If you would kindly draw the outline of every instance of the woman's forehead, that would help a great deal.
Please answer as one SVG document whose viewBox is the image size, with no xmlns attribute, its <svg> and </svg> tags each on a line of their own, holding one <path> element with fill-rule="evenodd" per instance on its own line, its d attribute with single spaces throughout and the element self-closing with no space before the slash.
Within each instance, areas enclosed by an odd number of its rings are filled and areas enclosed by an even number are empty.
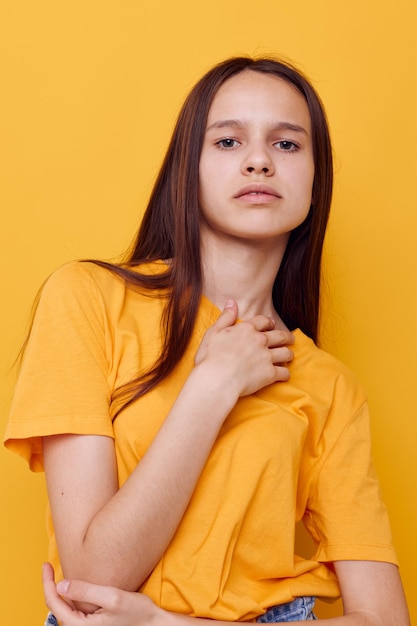
<svg viewBox="0 0 417 626">
<path fill-rule="evenodd" d="M 279 77 L 272 74 L 247 70 L 230 78 L 222 84 L 213 100 L 208 113 L 207 127 L 216 124 L 220 124 L 226 120 L 234 120 L 239 123 L 268 117 L 272 123 L 278 123 L 285 122 L 304 127 L 309 130 L 311 125 L 309 109 L 305 98 L 293 85 Z"/>
</svg>

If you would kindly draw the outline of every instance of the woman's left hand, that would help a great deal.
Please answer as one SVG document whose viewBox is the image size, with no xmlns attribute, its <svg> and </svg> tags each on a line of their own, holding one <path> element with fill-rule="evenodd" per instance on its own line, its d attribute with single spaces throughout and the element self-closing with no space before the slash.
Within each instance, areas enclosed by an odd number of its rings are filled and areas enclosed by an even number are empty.
<svg viewBox="0 0 417 626">
<path fill-rule="evenodd" d="M 62 626 L 154 626 L 168 622 L 164 617 L 164 611 L 155 605 L 149 597 L 140 593 L 123 591 L 116 588 L 96 585 L 82 581 L 62 581 L 55 585 L 54 571 L 51 565 L 48 563 L 43 566 L 43 581 L 46 604 L 50 610 L 57 618 Z M 92 604 L 101 607 L 92 613 L 87 614 L 72 607 L 74 601 Z"/>
</svg>

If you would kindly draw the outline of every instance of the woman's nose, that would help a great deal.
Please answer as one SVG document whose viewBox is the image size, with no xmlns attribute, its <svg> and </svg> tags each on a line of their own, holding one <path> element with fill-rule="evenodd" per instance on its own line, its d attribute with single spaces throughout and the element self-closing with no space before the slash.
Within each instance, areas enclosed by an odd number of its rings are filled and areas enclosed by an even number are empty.
<svg viewBox="0 0 417 626">
<path fill-rule="evenodd" d="M 245 174 L 263 174 L 267 176 L 273 175 L 274 171 L 274 165 L 268 151 L 265 147 L 257 147 L 249 152 L 242 165 Z"/>
<path fill-rule="evenodd" d="M 270 169 L 269 167 L 265 165 L 261 168 L 258 168 L 254 166 L 249 166 L 246 168 L 249 173 L 256 172 L 257 174 L 259 170 L 261 172 L 267 174 L 268 174 Z"/>
</svg>

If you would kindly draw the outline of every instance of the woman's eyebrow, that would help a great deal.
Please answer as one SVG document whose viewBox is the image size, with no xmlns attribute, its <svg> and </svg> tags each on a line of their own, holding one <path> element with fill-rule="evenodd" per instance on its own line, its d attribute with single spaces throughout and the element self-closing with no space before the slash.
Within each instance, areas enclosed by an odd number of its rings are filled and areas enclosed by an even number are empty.
<svg viewBox="0 0 417 626">
<path fill-rule="evenodd" d="M 299 132 L 303 133 L 307 135 L 308 134 L 306 129 L 300 125 L 289 122 L 279 122 L 271 128 L 274 130 L 290 130 L 295 132 Z"/>
<path fill-rule="evenodd" d="M 210 131 L 212 129 L 220 129 L 226 127 L 242 127 L 246 124 L 240 120 L 234 119 L 228 119 L 226 120 L 220 120 L 213 123 L 207 127 L 206 131 Z M 278 122 L 272 125 L 271 130 L 290 130 L 295 132 L 299 132 L 303 133 L 307 135 L 306 129 L 299 125 L 289 122 Z"/>
<path fill-rule="evenodd" d="M 227 119 L 229 120 L 220 120 L 215 122 L 209 126 L 208 126 L 206 130 L 208 131 L 215 128 L 234 127 L 241 127 L 245 125 L 239 120 L 231 119 Z"/>
</svg>

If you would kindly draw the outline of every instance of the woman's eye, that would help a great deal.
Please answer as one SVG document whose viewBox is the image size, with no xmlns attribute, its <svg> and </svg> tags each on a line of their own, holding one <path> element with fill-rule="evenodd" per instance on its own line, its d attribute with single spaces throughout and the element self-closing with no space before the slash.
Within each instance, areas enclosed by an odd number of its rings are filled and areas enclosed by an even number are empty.
<svg viewBox="0 0 417 626">
<path fill-rule="evenodd" d="M 275 146 L 284 151 L 292 152 L 297 150 L 298 146 L 294 143 L 290 141 L 286 140 L 283 140 L 276 143 Z"/>
<path fill-rule="evenodd" d="M 216 144 L 219 148 L 224 149 L 228 149 L 237 147 L 240 143 L 236 140 L 231 138 L 225 138 L 216 142 Z"/>
</svg>

